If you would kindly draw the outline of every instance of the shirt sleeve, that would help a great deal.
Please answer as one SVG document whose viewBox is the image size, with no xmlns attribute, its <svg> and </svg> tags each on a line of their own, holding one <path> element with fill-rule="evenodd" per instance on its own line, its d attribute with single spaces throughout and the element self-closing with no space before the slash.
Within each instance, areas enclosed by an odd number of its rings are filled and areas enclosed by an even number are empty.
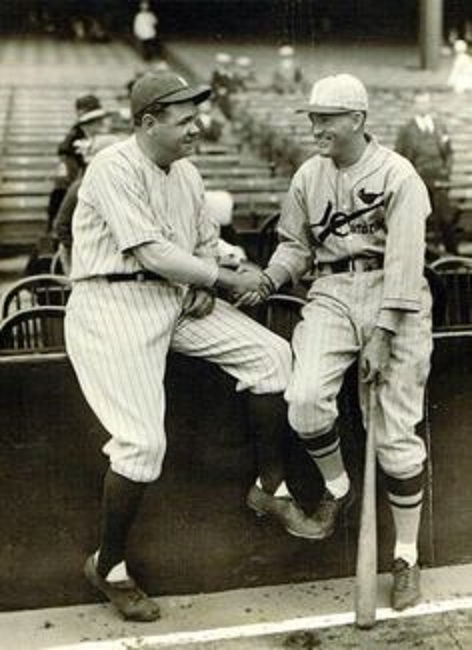
<svg viewBox="0 0 472 650">
<path fill-rule="evenodd" d="M 272 277 L 271 266 L 283 267 L 290 277 L 294 285 L 310 269 L 313 258 L 309 237 L 308 217 L 301 178 L 295 176 L 284 202 L 278 227 L 279 243 L 276 250 L 270 259 L 267 271 Z"/>
<path fill-rule="evenodd" d="M 397 310 L 411 312 L 419 311 L 421 302 L 421 291 L 423 284 L 424 258 L 425 252 L 425 229 L 426 219 L 431 212 L 431 208 L 426 188 L 417 174 L 413 172 L 401 180 L 388 199 L 386 207 L 387 236 L 384 265 L 384 291 L 380 319 L 386 318 L 386 312 L 382 310 Z"/>
<path fill-rule="evenodd" d="M 110 228 L 118 248 L 123 253 L 136 246 L 153 240 L 160 235 L 160 229 L 150 208 L 146 190 L 136 173 L 132 168 L 116 158 L 104 157 L 93 160 L 86 172 L 79 196 L 84 202 L 91 204 Z"/>
<path fill-rule="evenodd" d="M 79 196 L 84 202 L 91 202 L 109 227 L 119 249 L 123 254 L 132 251 L 142 265 L 162 275 L 172 281 L 207 286 L 211 286 L 216 280 L 218 270 L 215 260 L 203 260 L 186 251 L 170 240 L 156 222 L 155 218 L 149 207 L 145 189 L 131 169 L 118 161 L 107 158 L 96 161 L 100 164 L 91 164 L 84 180 Z M 139 247 L 146 248 L 145 254 L 136 254 Z"/>
</svg>

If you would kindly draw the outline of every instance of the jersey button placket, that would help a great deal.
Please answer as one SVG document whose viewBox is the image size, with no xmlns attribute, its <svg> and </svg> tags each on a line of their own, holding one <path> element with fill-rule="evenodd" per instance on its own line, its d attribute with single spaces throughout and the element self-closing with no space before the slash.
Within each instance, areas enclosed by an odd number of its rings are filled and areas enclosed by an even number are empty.
<svg viewBox="0 0 472 650">
<path fill-rule="evenodd" d="M 345 171 L 339 173 L 339 181 L 338 186 L 341 209 L 348 216 L 351 207 L 350 198 L 349 174 Z M 343 239 L 346 251 L 348 257 L 352 257 L 353 252 L 351 244 L 352 242 L 352 235 L 350 231 L 350 224 L 346 223 L 346 233 Z M 354 275 L 354 270 L 353 266 L 350 266 L 350 274 Z"/>
</svg>

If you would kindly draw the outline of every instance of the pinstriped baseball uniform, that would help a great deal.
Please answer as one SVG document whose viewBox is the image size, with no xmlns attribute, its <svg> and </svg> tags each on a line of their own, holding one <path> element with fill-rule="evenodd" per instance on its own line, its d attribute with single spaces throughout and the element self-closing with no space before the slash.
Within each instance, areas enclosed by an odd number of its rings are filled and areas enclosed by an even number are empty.
<svg viewBox="0 0 472 650">
<path fill-rule="evenodd" d="M 303 436 L 323 435 L 331 430 L 337 417 L 336 399 L 346 370 L 353 362 L 377 324 L 397 333 L 392 340 L 392 356 L 389 379 L 377 388 L 378 405 L 375 426 L 379 460 L 387 474 L 401 479 L 419 474 L 425 456 L 424 443 L 415 434 L 415 426 L 422 417 L 424 389 L 428 374 L 432 347 L 431 324 L 431 297 L 423 272 L 426 219 L 431 210 L 426 188 L 409 162 L 368 136 L 369 142 L 360 160 L 348 168 L 338 169 L 331 159 L 315 156 L 304 163 L 294 177 L 282 211 L 279 228 L 281 242 L 270 261 L 268 272 L 276 277 L 276 267 L 282 267 L 296 281 L 317 262 L 328 271 L 315 279 L 308 294 L 309 302 L 303 312 L 303 319 L 294 332 L 295 369 L 286 394 L 291 425 Z M 384 257 L 383 268 L 362 272 L 329 273 L 329 264 L 344 259 L 375 255 Z M 365 402 L 365 385 L 360 386 L 361 407 Z"/>
<path fill-rule="evenodd" d="M 286 387 L 291 367 L 291 351 L 285 341 L 223 301 L 218 300 L 212 314 L 200 319 L 182 317 L 182 306 L 189 284 L 213 285 L 217 272 L 215 254 L 217 238 L 213 225 L 205 219 L 203 183 L 194 166 L 185 159 L 174 162 L 166 174 L 142 153 L 134 136 L 98 154 L 89 167 L 83 181 L 73 224 L 74 241 L 72 270 L 73 290 L 67 307 L 66 326 L 67 349 L 86 399 L 112 437 L 103 450 L 110 458 L 112 470 L 134 481 L 145 482 L 155 480 L 160 474 L 166 443 L 164 425 L 165 402 L 163 382 L 168 349 L 215 362 L 238 381 L 236 388 L 262 394 L 282 392 Z M 133 248 L 147 242 L 158 243 L 163 254 L 187 282 L 151 281 L 109 283 L 106 274 L 131 273 L 142 269 L 133 253 Z"/>
</svg>

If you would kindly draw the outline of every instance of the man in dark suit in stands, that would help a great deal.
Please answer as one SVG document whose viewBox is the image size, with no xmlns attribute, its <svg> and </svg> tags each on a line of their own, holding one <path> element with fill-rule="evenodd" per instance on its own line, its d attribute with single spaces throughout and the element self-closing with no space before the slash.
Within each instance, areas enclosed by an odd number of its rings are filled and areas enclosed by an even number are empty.
<svg viewBox="0 0 472 650">
<path fill-rule="evenodd" d="M 454 214 L 449 201 L 447 189 L 439 187 L 436 184 L 449 181 L 452 167 L 453 151 L 450 138 L 444 123 L 433 113 L 430 94 L 426 91 L 418 91 L 414 99 L 414 115 L 399 131 L 395 147 L 398 152 L 410 160 L 427 186 L 433 208 L 431 223 L 434 233 L 434 244 L 444 248 L 449 254 L 457 254 L 458 238 L 457 218 Z"/>
</svg>

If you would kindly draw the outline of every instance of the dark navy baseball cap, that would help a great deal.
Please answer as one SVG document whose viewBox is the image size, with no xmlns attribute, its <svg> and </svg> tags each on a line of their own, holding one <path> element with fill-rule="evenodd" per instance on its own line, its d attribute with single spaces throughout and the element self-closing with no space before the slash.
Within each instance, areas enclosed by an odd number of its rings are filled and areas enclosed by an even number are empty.
<svg viewBox="0 0 472 650">
<path fill-rule="evenodd" d="M 135 116 L 156 103 L 167 105 L 191 101 L 197 104 L 207 100 L 211 93 L 211 88 L 207 86 L 192 86 L 182 77 L 171 71 L 163 71 L 159 72 L 150 72 L 146 73 L 135 82 L 132 88 L 130 100 L 131 104 L 131 112 Z"/>
</svg>

